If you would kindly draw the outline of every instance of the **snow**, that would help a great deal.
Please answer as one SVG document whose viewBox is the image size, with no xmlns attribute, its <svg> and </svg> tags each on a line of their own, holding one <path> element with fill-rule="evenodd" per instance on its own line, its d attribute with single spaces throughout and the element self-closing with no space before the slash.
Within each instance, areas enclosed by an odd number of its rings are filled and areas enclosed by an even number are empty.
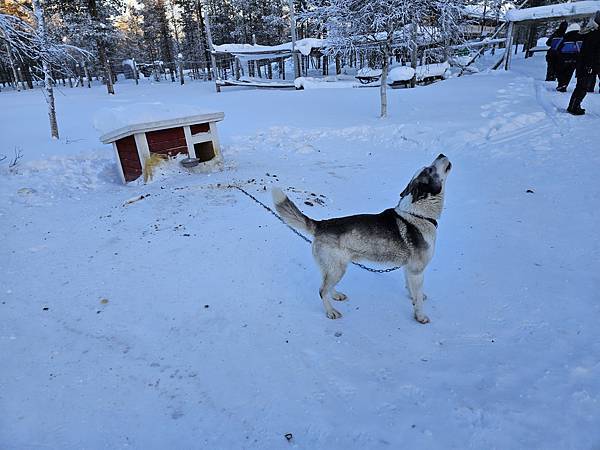
<svg viewBox="0 0 600 450">
<path fill-rule="evenodd" d="M 324 39 L 312 38 L 304 38 L 296 41 L 296 49 L 302 53 L 303 55 L 307 56 L 311 53 L 313 49 L 319 49 L 324 46 L 326 41 Z"/>
<path fill-rule="evenodd" d="M 126 59 L 122 61 L 122 65 L 129 67 L 133 72 L 135 69 L 135 65 L 133 59 Z"/>
<path fill-rule="evenodd" d="M 521 9 L 512 9 L 506 13 L 506 20 L 513 22 L 518 22 L 527 20 L 544 19 L 560 18 L 572 16 L 589 15 L 593 15 L 596 11 L 600 11 L 600 1 L 596 0 L 586 0 L 582 1 L 548 5 Z"/>
<path fill-rule="evenodd" d="M 447 61 L 442 63 L 429 64 L 417 66 L 416 71 L 417 80 L 422 80 L 428 77 L 446 77 L 450 68 L 450 65 Z"/>
<path fill-rule="evenodd" d="M 479 18 L 496 19 L 496 16 L 499 20 L 503 21 L 507 12 L 516 7 L 513 2 L 502 2 L 499 15 L 495 6 L 489 4 L 485 1 L 472 4 L 465 5 L 463 9 L 465 15 L 475 18 Z"/>
<path fill-rule="evenodd" d="M 398 81 L 407 81 L 412 79 L 415 74 L 418 81 L 422 81 L 424 78 L 431 77 L 446 77 L 449 73 L 450 65 L 447 61 L 442 63 L 429 64 L 417 66 L 416 70 L 409 66 L 400 66 L 392 68 L 388 76 L 390 82 L 392 83 Z"/>
<path fill-rule="evenodd" d="M 254 77 L 242 76 L 239 80 L 231 79 L 223 80 L 219 80 L 218 83 L 222 86 L 241 86 L 248 87 L 271 88 L 281 88 L 285 89 L 290 88 L 294 88 L 294 82 L 288 80 L 259 78 Z"/>
<path fill-rule="evenodd" d="M 409 66 L 399 66 L 391 69 L 388 75 L 389 82 L 405 81 L 409 81 L 414 77 L 415 73 L 415 69 Z"/>
<path fill-rule="evenodd" d="M 346 75 L 331 75 L 333 76 L 319 77 L 299 77 L 294 80 L 294 84 L 297 89 L 310 89 L 333 88 L 339 88 L 358 87 L 355 77 Z"/>
<path fill-rule="evenodd" d="M 266 58 L 270 57 L 273 58 L 284 56 L 292 51 L 292 41 L 278 45 L 272 46 L 233 43 L 217 45 L 213 46 L 215 52 L 220 53 L 231 53 L 244 60 L 251 60 L 255 57 Z M 320 49 L 324 44 L 326 40 L 314 38 L 305 38 L 296 40 L 296 49 L 303 55 L 308 56 L 313 49 Z"/>
<path fill-rule="evenodd" d="M 359 69 L 356 76 L 359 77 L 380 77 L 382 73 L 382 69 L 374 69 L 369 67 L 365 67 L 360 69 Z"/>
<path fill-rule="evenodd" d="M 117 106 L 102 108 L 94 115 L 93 123 L 95 128 L 101 134 L 105 134 L 118 129 L 128 127 L 133 127 L 144 123 L 164 121 L 189 116 L 194 116 L 215 113 L 192 103 L 173 103 L 161 101 L 155 101 L 153 102 L 130 102 Z"/>
<path fill-rule="evenodd" d="M 42 92 L 0 92 L 0 130 L 4 154 L 19 146 L 26 157 L 15 170 L 0 165 L 0 229 L 3 245 L 0 285 L 0 447 L 7 450 L 29 448 L 305 448 L 310 449 L 595 448 L 600 441 L 599 251 L 600 198 L 597 181 L 600 93 L 588 94 L 583 105 L 589 113 L 578 118 L 563 113 L 569 98 L 544 81 L 544 55 L 523 59 L 518 53 L 511 72 L 486 72 L 410 89 L 388 91 L 389 119 L 378 119 L 378 88 L 266 91 L 230 88 L 217 95 L 212 83 L 118 82 L 113 97 L 102 87 L 62 89 L 56 98 L 61 140 L 51 142 Z M 401 272 L 378 276 L 351 266 L 339 287 L 350 299 L 336 306 L 345 316 L 336 322 L 326 319 L 318 296 L 319 274 L 307 245 L 262 208 L 224 184 L 237 183 L 270 205 L 269 187 L 278 185 L 315 219 L 376 211 L 395 205 L 409 177 L 441 151 L 453 161 L 434 259 L 425 274 L 425 311 L 433 322 L 425 326 L 415 323 Z M 174 165 L 148 185 L 120 185 L 111 147 L 100 143 L 92 120 L 98 109 L 122 107 L 141 102 L 196 105 L 227 115 L 218 125 L 225 160 L 222 172 L 196 175 Z M 141 195 L 145 198 L 124 206 L 124 202 Z"/>
</svg>

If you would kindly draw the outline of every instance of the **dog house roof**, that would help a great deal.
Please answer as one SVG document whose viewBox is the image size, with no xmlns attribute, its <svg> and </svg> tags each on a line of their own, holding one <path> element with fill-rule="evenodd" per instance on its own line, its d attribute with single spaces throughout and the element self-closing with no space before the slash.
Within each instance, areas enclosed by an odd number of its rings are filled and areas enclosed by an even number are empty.
<svg viewBox="0 0 600 450">
<path fill-rule="evenodd" d="M 224 112 L 208 112 L 191 105 L 165 105 L 161 103 L 149 103 L 147 104 L 130 104 L 126 106 L 101 110 L 94 119 L 94 125 L 102 134 L 100 140 L 106 144 L 110 143 L 133 134 L 169 128 L 180 127 L 195 124 L 220 121 L 224 118 Z"/>
</svg>

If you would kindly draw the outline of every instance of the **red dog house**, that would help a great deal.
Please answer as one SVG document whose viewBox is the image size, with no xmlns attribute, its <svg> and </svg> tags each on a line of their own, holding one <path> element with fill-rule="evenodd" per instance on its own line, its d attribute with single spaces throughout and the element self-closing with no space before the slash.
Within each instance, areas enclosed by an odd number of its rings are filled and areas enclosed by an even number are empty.
<svg viewBox="0 0 600 450">
<path fill-rule="evenodd" d="M 119 172 L 124 183 L 135 180 L 143 174 L 145 164 L 152 153 L 173 156 L 181 153 L 186 154 L 191 158 L 198 158 L 201 163 L 210 161 L 216 158 L 221 158 L 216 122 L 223 120 L 225 114 L 221 112 L 206 114 L 202 114 L 172 119 L 128 125 L 100 136 L 101 141 L 106 144 L 112 143 L 116 154 Z"/>
</svg>

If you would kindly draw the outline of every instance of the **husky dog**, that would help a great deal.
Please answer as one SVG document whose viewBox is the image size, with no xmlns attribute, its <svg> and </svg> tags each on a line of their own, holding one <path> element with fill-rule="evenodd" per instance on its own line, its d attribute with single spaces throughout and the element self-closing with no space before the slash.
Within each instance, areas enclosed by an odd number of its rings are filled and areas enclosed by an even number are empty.
<svg viewBox="0 0 600 450">
<path fill-rule="evenodd" d="M 329 319 L 341 318 L 341 313 L 332 307 L 330 300 L 342 301 L 347 299 L 346 295 L 334 289 L 343 276 L 349 263 L 362 260 L 393 264 L 404 267 L 406 283 L 414 308 L 414 316 L 417 321 L 424 324 L 429 322 L 429 318 L 423 313 L 423 273 L 434 252 L 438 219 L 442 213 L 446 179 L 452 166 L 447 157 L 441 153 L 431 165 L 423 168 L 414 176 L 401 194 L 399 204 L 378 214 L 365 214 L 322 220 L 314 220 L 304 215 L 279 187 L 273 189 L 272 194 L 276 210 L 289 225 L 308 232 L 314 236 L 312 247 L 313 255 L 322 272 L 323 279 L 319 292 Z"/>
</svg>

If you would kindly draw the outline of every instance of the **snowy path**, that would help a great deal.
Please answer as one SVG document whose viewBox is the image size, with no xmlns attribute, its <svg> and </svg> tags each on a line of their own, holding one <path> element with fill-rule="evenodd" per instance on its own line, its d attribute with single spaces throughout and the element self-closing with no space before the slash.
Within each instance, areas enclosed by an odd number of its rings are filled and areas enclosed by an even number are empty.
<svg viewBox="0 0 600 450">
<path fill-rule="evenodd" d="M 27 158 L 16 175 L 3 172 L 0 181 L 0 231 L 4 245 L 0 294 L 0 447 L 8 449 L 66 448 L 296 448 L 303 449 L 426 448 L 593 448 L 600 445 L 600 340 L 598 336 L 600 274 L 598 224 L 600 204 L 597 180 L 600 94 L 585 99 L 592 115 L 578 119 L 559 112 L 569 99 L 532 77 L 543 73 L 543 58 L 515 61 L 515 72 L 472 75 L 413 90 L 390 91 L 391 119 L 376 120 L 377 99 L 373 90 L 339 89 L 298 92 L 229 91 L 217 96 L 201 85 L 180 86 L 124 87 L 120 97 L 96 100 L 110 105 L 145 96 L 178 103 L 193 93 L 201 102 L 226 112 L 221 131 L 227 170 L 207 176 L 172 173 L 146 186 L 119 186 L 110 152 L 97 143 L 82 93 L 61 98 L 63 130 L 75 142 L 46 145 L 41 131 L 19 140 L 7 117 L 1 119 L 8 149 L 19 143 Z M 313 217 L 378 211 L 394 204 L 410 175 L 442 150 L 454 164 L 434 259 L 426 276 L 428 326 L 419 326 L 412 318 L 401 274 L 375 275 L 351 267 L 340 286 L 351 298 L 339 306 L 343 320 L 327 321 L 317 296 L 318 274 L 306 244 L 241 194 L 221 188 L 218 183 L 240 182 L 266 203 L 272 183 L 294 188 L 290 195 Z M 45 133 L 45 118 L 32 112 L 40 99 L 1 93 L 0 102 L 18 100 L 13 112 L 16 121 L 26 113 Z M 141 193 L 150 196 L 123 208 L 123 201 Z"/>
</svg>

